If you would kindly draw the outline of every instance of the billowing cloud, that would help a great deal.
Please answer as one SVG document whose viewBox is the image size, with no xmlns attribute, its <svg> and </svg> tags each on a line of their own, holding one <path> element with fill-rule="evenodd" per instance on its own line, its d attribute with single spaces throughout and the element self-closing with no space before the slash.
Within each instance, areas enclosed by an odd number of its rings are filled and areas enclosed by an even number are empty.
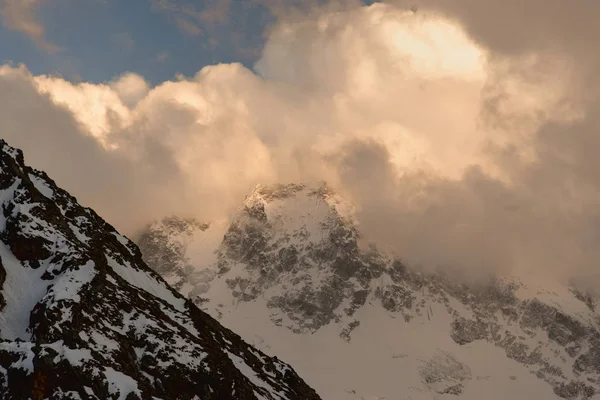
<svg viewBox="0 0 600 400">
<path fill-rule="evenodd" d="M 111 89 L 116 92 L 122 102 L 130 109 L 134 108 L 136 104 L 148 94 L 150 87 L 147 81 L 141 76 L 134 73 L 125 73 L 117 79 L 110 83 Z"/>
<path fill-rule="evenodd" d="M 117 226 L 130 231 L 149 220 L 174 213 L 212 220 L 228 215 L 256 183 L 325 180 L 354 201 L 365 238 L 391 250 L 412 265 L 461 271 L 472 277 L 493 272 L 543 273 L 596 282 L 597 243 L 600 239 L 600 166 L 594 153 L 600 143 L 597 92 L 589 73 L 595 57 L 542 38 L 553 33 L 542 21 L 548 16 L 530 17 L 544 34 L 534 34 L 530 44 L 502 40 L 478 25 L 465 9 L 423 4 L 417 11 L 390 4 L 336 8 L 284 17 L 272 28 L 255 72 L 235 63 L 205 67 L 193 77 L 150 86 L 139 75 L 127 74 L 109 84 L 74 84 L 55 77 L 33 76 L 25 69 L 5 66 L 0 72 L 0 91 L 1 119 L 8 122 L 2 134 L 13 144 L 23 148 L 29 161 L 52 174 L 59 182 Z"/>
</svg>

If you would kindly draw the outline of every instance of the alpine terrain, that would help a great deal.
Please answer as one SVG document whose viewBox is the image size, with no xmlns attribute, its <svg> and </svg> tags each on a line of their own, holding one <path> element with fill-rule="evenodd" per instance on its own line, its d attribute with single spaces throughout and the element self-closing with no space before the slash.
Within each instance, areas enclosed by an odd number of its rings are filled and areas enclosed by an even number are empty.
<svg viewBox="0 0 600 400">
<path fill-rule="evenodd" d="M 145 399 L 248 399 L 291 400 L 320 399 L 316 392 L 305 384 L 288 365 L 253 348 L 167 285 L 161 277 L 146 266 L 138 248 L 89 209 L 81 206 L 45 174 L 25 165 L 22 153 L 0 141 L 0 399 L 117 399 L 122 400 Z"/>
<path fill-rule="evenodd" d="M 183 294 L 265 353 L 279 355 L 291 363 L 323 397 L 329 400 L 506 399 L 600 399 L 600 321 L 596 299 L 565 284 L 512 277 L 497 277 L 477 286 L 458 284 L 442 275 L 421 272 L 372 247 L 363 248 L 352 206 L 325 185 L 313 188 L 296 184 L 269 187 L 259 186 L 249 196 L 231 221 L 207 223 L 175 217 L 153 223 L 137 238 L 146 262 Z"/>
</svg>

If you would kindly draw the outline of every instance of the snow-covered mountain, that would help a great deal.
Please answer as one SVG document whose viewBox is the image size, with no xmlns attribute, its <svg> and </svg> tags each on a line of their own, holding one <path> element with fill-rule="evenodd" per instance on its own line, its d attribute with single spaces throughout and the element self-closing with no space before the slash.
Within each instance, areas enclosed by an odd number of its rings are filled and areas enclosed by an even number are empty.
<svg viewBox="0 0 600 400">
<path fill-rule="evenodd" d="M 361 248 L 359 233 L 351 206 L 325 186 L 314 188 L 294 184 L 255 188 L 230 223 L 205 224 L 173 217 L 151 224 L 137 240 L 147 262 L 183 293 L 246 340 L 270 354 L 277 354 L 289 361 L 316 391 L 329 400 L 375 399 L 404 400 L 457 398 L 464 399 L 600 399 L 600 321 L 595 299 L 564 284 L 549 282 L 529 282 L 523 278 L 499 277 L 478 286 L 459 285 L 441 275 L 418 272 L 373 248 Z"/>
<path fill-rule="evenodd" d="M 145 265 L 138 247 L 117 232 L 92 211 L 77 204 L 76 199 L 60 189 L 45 173 L 26 167 L 21 152 L 0 141 L 0 399 L 127 399 L 217 399 L 292 400 L 319 399 L 318 395 L 302 381 L 288 365 L 253 348 L 167 285 L 161 277 Z"/>
</svg>

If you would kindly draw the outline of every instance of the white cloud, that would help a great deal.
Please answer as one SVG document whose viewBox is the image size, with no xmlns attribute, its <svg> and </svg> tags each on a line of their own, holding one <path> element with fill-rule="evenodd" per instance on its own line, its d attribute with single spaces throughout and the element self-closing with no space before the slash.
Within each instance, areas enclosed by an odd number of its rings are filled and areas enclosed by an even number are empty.
<svg viewBox="0 0 600 400">
<path fill-rule="evenodd" d="M 126 124 L 131 112 L 120 97 L 123 90 L 122 86 L 127 84 L 127 75 L 115 83 L 115 88 L 105 84 L 73 83 L 59 78 L 47 76 L 30 77 L 37 85 L 38 90 L 42 93 L 47 94 L 58 104 L 64 105 L 72 112 L 75 119 L 84 126 L 87 133 L 105 142 L 116 125 Z M 119 82 L 121 82 L 121 91 L 119 91 Z"/>
<path fill-rule="evenodd" d="M 121 100 L 127 107 L 132 108 L 142 99 L 147 95 L 150 90 L 150 87 L 147 81 L 140 75 L 133 73 L 125 73 L 117 79 L 110 83 L 110 87 L 116 92 Z"/>
<path fill-rule="evenodd" d="M 130 229 L 165 214 L 180 213 L 210 220 L 227 216 L 254 184 L 281 181 L 313 181 L 325 179 L 356 201 L 362 226 L 369 238 L 389 247 L 413 264 L 488 272 L 505 268 L 531 272 L 537 269 L 575 275 L 590 274 L 597 255 L 593 245 L 598 238 L 596 211 L 600 178 L 592 150 L 599 142 L 593 132 L 598 125 L 587 97 L 579 91 L 580 76 L 571 55 L 541 50 L 512 55 L 484 46 L 457 23 L 437 12 L 408 12 L 395 6 L 381 4 L 282 20 L 272 29 L 255 73 L 238 64 L 221 64 L 204 68 L 192 78 L 163 83 L 151 89 L 139 75 L 127 74 L 110 84 L 73 84 L 57 78 L 30 75 L 26 70 L 4 66 L 0 72 L 0 93 L 11 93 L 10 99 L 0 95 L 2 118 L 11 120 L 2 136 L 25 150 L 28 161 L 52 174 L 60 183 L 121 228 Z M 40 136 L 47 147 L 40 150 Z"/>
</svg>

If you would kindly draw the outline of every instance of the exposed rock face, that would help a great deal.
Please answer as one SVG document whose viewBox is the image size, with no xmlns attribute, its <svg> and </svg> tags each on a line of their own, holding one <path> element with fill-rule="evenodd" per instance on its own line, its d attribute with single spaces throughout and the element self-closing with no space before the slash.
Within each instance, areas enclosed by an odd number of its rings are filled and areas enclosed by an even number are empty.
<svg viewBox="0 0 600 400">
<path fill-rule="evenodd" d="M 209 224 L 203 224 L 191 219 L 185 219 L 173 217 L 167 217 L 161 221 L 160 227 L 156 225 L 150 225 L 139 237 L 136 241 L 144 250 L 143 258 L 147 265 L 164 277 L 170 277 L 169 282 L 175 289 L 181 290 L 186 279 L 193 271 L 193 266 L 190 265 L 186 256 L 186 249 L 185 242 L 178 241 L 173 239 L 177 237 L 189 237 L 194 231 L 204 231 L 209 228 Z"/>
<path fill-rule="evenodd" d="M 439 350 L 433 357 L 422 364 L 419 369 L 419 373 L 427 385 L 434 391 L 439 394 L 444 394 L 461 395 L 463 388 L 463 381 L 470 380 L 472 376 L 470 368 L 457 360 L 453 355 Z"/>
<path fill-rule="evenodd" d="M 497 278 L 477 287 L 469 287 L 452 282 L 443 276 L 419 273 L 374 248 L 364 249 L 359 246 L 360 235 L 349 206 L 327 187 L 311 188 L 301 185 L 280 185 L 273 187 L 258 187 L 245 201 L 226 232 L 212 264 L 195 264 L 182 274 L 183 293 L 216 317 L 233 312 L 242 304 L 265 304 L 272 324 L 302 335 L 310 335 L 337 329 L 336 338 L 350 345 L 356 332 L 371 332 L 373 343 L 383 337 L 378 326 L 370 326 L 363 309 L 373 314 L 378 309 L 387 314 L 391 320 L 403 320 L 405 329 L 430 324 L 434 330 L 442 330 L 458 348 L 484 343 L 546 384 L 556 396 L 571 399 L 589 399 L 600 392 L 600 351 L 599 316 L 595 309 L 596 300 L 565 285 L 554 287 L 538 286 L 513 278 Z M 443 350 L 430 360 L 429 367 L 421 370 L 423 387 L 432 392 L 462 396 L 470 384 L 490 378 L 471 376 L 467 366 L 456 360 L 451 353 Z M 171 241 L 168 234 L 163 244 L 155 243 L 151 255 Z M 451 370 L 464 372 L 457 376 L 438 377 Z M 518 382 L 520 378 L 507 374 L 506 380 Z M 181 261 L 154 268 L 171 268 Z M 423 372 L 433 368 L 437 375 Z M 187 250 L 185 244 L 181 249 L 184 258 Z M 159 222 L 151 229 L 161 229 Z M 432 379 L 443 383 L 433 384 Z"/>
<path fill-rule="evenodd" d="M 43 173 L 25 166 L 22 153 L 0 141 L 0 399 L 232 399 L 319 399 L 318 395 L 299 378 L 291 367 L 254 349 L 167 285 L 159 275 L 146 266 L 136 245 L 118 233 L 90 209 L 84 208 Z"/>
<path fill-rule="evenodd" d="M 274 321 L 281 317 L 276 314 L 282 311 L 290 322 L 287 326 L 297 332 L 313 332 L 344 315 L 350 315 L 365 302 L 371 281 L 381 276 L 383 268 L 379 261 L 360 251 L 358 245 L 358 232 L 350 220 L 350 215 L 342 215 L 335 206 L 342 201 L 325 186 L 313 189 L 300 185 L 283 185 L 272 188 L 259 187 L 246 200 L 243 208 L 236 217 L 225 236 L 219 253 L 218 272 L 224 276 L 239 264 L 243 263 L 248 276 L 227 278 L 227 283 L 234 296 L 242 301 L 251 301 L 274 287 L 279 286 L 278 294 L 269 297 L 268 306 L 277 312 L 273 314 Z M 352 300 L 340 314 L 339 308 L 346 299 Z"/>
</svg>

